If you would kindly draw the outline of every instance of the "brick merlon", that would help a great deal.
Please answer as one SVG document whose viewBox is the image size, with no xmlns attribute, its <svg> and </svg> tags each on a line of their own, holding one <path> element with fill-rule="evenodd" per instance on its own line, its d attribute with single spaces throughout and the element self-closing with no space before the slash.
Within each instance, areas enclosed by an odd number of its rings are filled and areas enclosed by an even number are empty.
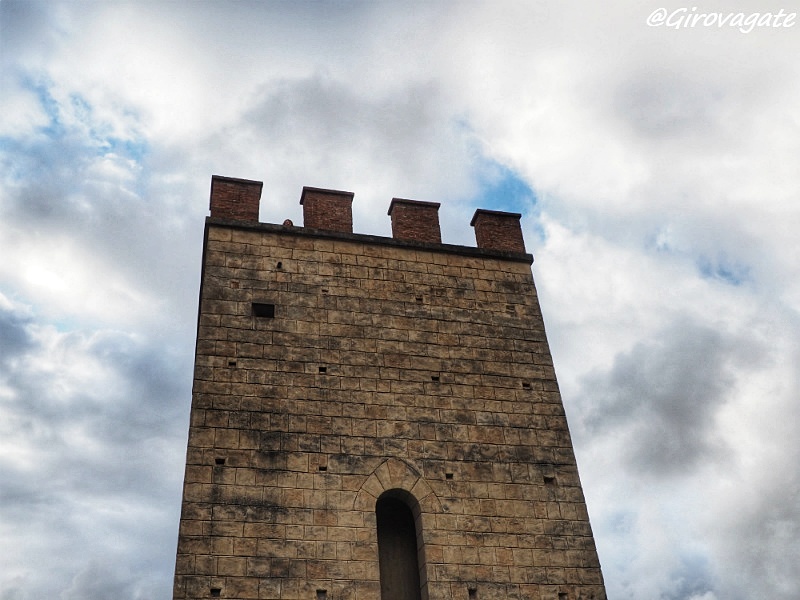
<svg viewBox="0 0 800 600">
<path fill-rule="evenodd" d="M 258 222 L 260 200 L 263 186 L 263 182 L 250 180 L 212 175 L 209 205 L 211 217 L 250 222 Z"/>
<path fill-rule="evenodd" d="M 352 233 L 352 204 L 354 193 L 343 191 L 309 187 L 305 186 L 302 191 L 300 203 L 303 207 L 304 227 L 316 229 L 346 233 Z"/>
<path fill-rule="evenodd" d="M 474 227 L 477 246 L 481 248 L 525 253 L 525 247 L 520 222 L 521 214 L 483 209 L 477 209 L 470 223 Z"/>
<path fill-rule="evenodd" d="M 393 237 L 397 239 L 436 243 L 441 243 L 441 235 L 438 215 L 439 203 L 395 198 L 391 201 L 388 213 L 391 219 Z"/>
</svg>

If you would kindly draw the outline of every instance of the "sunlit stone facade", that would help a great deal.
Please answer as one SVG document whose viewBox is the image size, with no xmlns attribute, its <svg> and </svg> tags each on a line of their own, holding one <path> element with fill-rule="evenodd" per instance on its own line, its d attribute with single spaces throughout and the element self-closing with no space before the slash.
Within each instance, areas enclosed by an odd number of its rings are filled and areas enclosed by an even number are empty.
<svg viewBox="0 0 800 600">
<path fill-rule="evenodd" d="M 226 598 L 288 600 L 605 600 L 603 581 L 530 267 L 533 258 L 525 252 L 518 214 L 478 210 L 472 220 L 479 248 L 440 244 L 438 204 L 397 199 L 391 203 L 393 238 L 352 234 L 351 193 L 305 188 L 302 197 L 306 228 L 257 222 L 261 183 L 214 176 L 204 244 L 193 397 L 174 592 L 174 599 Z"/>
</svg>

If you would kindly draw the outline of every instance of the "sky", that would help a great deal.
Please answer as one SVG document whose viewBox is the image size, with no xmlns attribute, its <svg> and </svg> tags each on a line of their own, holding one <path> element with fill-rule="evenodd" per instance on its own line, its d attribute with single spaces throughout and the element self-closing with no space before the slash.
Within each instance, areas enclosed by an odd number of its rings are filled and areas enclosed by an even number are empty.
<svg viewBox="0 0 800 600">
<path fill-rule="evenodd" d="M 390 236 L 388 205 L 393 196 L 439 202 L 443 242 L 475 246 L 470 219 L 476 207 L 520 212 L 574 446 L 610 600 L 794 600 L 800 597 L 800 115 L 800 24 L 788 17 L 799 7 L 788 0 L 667 2 L 663 0 L 562 1 L 311 2 L 0 0 L 0 600 L 159 600 L 171 597 L 189 413 L 203 227 L 212 174 L 264 181 L 261 221 L 303 223 L 299 198 L 303 185 L 352 191 L 355 232 Z"/>
</svg>

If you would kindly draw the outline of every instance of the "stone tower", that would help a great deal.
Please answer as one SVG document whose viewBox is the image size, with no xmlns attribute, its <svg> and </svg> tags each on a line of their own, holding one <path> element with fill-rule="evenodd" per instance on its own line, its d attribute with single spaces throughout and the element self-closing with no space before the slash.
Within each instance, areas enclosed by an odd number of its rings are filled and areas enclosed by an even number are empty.
<svg viewBox="0 0 800 600">
<path fill-rule="evenodd" d="M 518 214 L 478 209 L 472 219 L 478 247 L 441 244 L 437 203 L 393 199 L 389 208 L 393 238 L 352 233 L 352 193 L 312 188 L 302 190 L 304 227 L 258 223 L 261 182 L 214 176 L 211 183 L 211 216 L 206 220 L 193 395 L 174 591 L 174 599 L 220 598 L 286 600 L 605 600 L 604 585 L 530 268 L 533 258 L 525 250 Z"/>
</svg>

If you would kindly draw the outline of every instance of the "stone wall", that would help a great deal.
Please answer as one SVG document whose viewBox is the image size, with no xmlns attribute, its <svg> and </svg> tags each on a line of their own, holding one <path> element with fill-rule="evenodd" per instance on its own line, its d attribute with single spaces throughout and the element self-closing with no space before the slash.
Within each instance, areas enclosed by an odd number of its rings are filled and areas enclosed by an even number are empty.
<svg viewBox="0 0 800 600">
<path fill-rule="evenodd" d="M 375 503 L 387 489 L 404 495 L 415 514 L 420 537 L 422 600 L 582 600 L 606 598 L 602 578 L 527 255 L 509 256 L 465 247 L 462 253 L 355 235 L 322 235 L 302 229 L 262 225 L 236 227 L 210 219 L 207 225 L 192 411 L 175 582 L 175 599 L 218 597 L 307 600 L 380 600 Z"/>
</svg>

